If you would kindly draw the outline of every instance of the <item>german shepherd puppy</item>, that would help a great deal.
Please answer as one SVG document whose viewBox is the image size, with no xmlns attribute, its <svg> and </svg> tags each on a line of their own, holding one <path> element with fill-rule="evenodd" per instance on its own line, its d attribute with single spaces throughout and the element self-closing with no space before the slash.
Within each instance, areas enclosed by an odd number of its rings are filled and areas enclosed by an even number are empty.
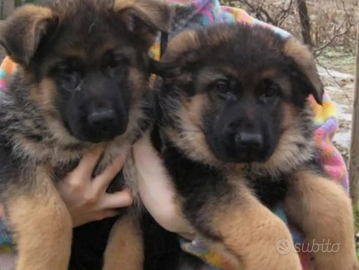
<svg viewBox="0 0 359 270">
<path fill-rule="evenodd" d="M 159 133 L 162 143 L 161 151 L 164 162 L 178 192 L 176 201 L 193 228 L 194 232 L 220 248 L 224 248 L 242 270 L 302 270 L 288 227 L 269 209 L 281 202 L 290 219 L 303 230 L 310 243 L 340 243 L 339 252 L 326 253 L 323 249 L 313 254 L 315 270 L 357 270 L 355 251 L 353 220 L 350 200 L 345 191 L 326 174 L 320 164 L 319 156 L 314 145 L 312 111 L 307 99 L 310 94 L 321 104 L 323 89 L 311 53 L 304 45 L 292 38 L 282 38 L 271 30 L 262 27 L 243 24 L 221 24 L 202 29 L 190 30 L 180 33 L 170 41 L 162 62 L 165 68 L 157 72 L 163 76 L 163 84 L 158 98 L 159 118 Z M 284 239 L 288 241 L 287 255 L 281 255 L 276 249 L 277 242 Z"/>
<path fill-rule="evenodd" d="M 18 251 L 17 270 L 64 270 L 68 268 L 71 247 L 72 225 L 69 213 L 55 188 L 63 175 L 74 168 L 84 154 L 95 148 L 104 148 L 104 153 L 95 174 L 100 172 L 137 139 L 148 126 L 152 102 L 148 90 L 150 59 L 147 53 L 154 42 L 158 31 L 168 31 L 171 11 L 166 4 L 152 0 L 54 0 L 42 5 L 28 5 L 20 7 L 0 27 L 0 42 L 5 48 L 8 54 L 19 66 L 15 76 L 0 101 L 0 203 L 4 206 L 6 217 L 13 232 Z M 114 226 L 105 256 L 104 269 L 142 269 L 142 243 L 137 220 L 130 211 Z M 136 194 L 135 181 L 127 183 Z M 131 164 L 126 164 L 125 171 L 131 172 Z"/>
</svg>

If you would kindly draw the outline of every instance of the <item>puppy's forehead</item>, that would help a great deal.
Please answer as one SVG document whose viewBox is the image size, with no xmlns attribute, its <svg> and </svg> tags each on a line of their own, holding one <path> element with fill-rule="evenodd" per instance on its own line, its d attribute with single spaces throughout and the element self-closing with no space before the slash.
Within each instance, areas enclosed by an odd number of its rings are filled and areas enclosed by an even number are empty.
<svg viewBox="0 0 359 270">
<path fill-rule="evenodd" d="M 136 45 L 123 27 L 116 22 L 109 12 L 106 5 L 101 5 L 97 7 L 92 5 L 79 4 L 79 1 L 70 1 L 65 11 L 64 5 L 56 6 L 52 6 L 53 13 L 59 15 L 59 25 L 54 31 L 53 36 L 45 48 L 48 54 L 53 58 L 57 57 L 62 58 L 71 57 L 81 59 L 87 62 L 99 62 L 107 51 L 112 50 L 131 60 L 136 56 Z M 72 9 L 77 10 L 76 14 Z"/>
<path fill-rule="evenodd" d="M 219 66 L 205 67 L 201 68 L 198 72 L 197 79 L 197 85 L 200 89 L 204 88 L 212 83 L 217 80 L 221 80 L 230 78 L 235 80 L 241 84 L 241 86 L 248 86 L 248 84 L 256 85 L 258 83 L 264 80 L 269 79 L 275 82 L 279 85 L 284 89 L 289 89 L 289 83 L 287 75 L 283 71 L 279 69 L 274 66 L 264 68 L 260 70 L 250 70 L 234 68 L 230 66 L 221 65 Z"/>
<path fill-rule="evenodd" d="M 109 51 L 112 51 L 119 55 L 128 59 L 133 60 L 136 55 L 136 51 L 134 47 L 129 44 L 125 42 L 122 43 L 115 40 L 109 36 L 109 37 L 105 39 L 99 40 L 95 43 L 84 46 L 84 42 L 80 40 L 76 40 L 64 42 L 64 43 L 56 48 L 55 53 L 58 57 L 63 58 L 68 58 L 68 57 L 80 59 L 84 61 L 101 61 L 106 53 Z"/>
<path fill-rule="evenodd" d="M 175 36 L 169 43 L 164 59 L 172 59 L 180 56 L 184 54 L 188 54 L 196 52 L 196 51 L 206 49 L 204 48 L 214 47 L 229 41 L 234 38 L 233 33 L 228 28 L 224 28 L 224 31 L 219 31 L 215 28 L 209 28 L 208 31 L 203 30 L 199 30 L 193 29 L 184 31 Z"/>
<path fill-rule="evenodd" d="M 169 44 L 168 49 L 166 54 L 166 58 L 172 60 L 178 58 L 183 60 L 189 58 L 200 60 L 204 59 L 215 64 L 215 61 L 227 62 L 227 63 L 237 67 L 256 64 L 263 64 L 281 56 L 285 44 L 285 40 L 271 30 L 265 28 L 261 26 L 254 26 L 246 24 L 221 24 L 208 27 L 204 29 L 200 29 L 185 31 L 174 37 Z"/>
</svg>

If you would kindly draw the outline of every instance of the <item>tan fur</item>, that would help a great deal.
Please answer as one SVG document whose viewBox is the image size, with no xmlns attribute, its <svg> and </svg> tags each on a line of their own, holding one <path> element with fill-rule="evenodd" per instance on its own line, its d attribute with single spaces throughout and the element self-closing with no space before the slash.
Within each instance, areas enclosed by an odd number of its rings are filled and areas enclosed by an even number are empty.
<svg viewBox="0 0 359 270">
<path fill-rule="evenodd" d="M 116 0 L 110 1 L 94 0 L 85 4 L 81 1 L 71 0 L 53 0 L 49 6 L 50 8 L 31 5 L 21 7 L 5 22 L 1 24 L 0 35 L 0 43 L 4 45 L 9 55 L 18 65 L 19 74 L 17 78 L 19 85 L 13 95 L 5 95 L 1 102 L 9 109 L 5 117 L 13 127 L 3 130 L 7 137 L 4 141 L 10 138 L 11 154 L 21 160 L 21 180 L 13 179 L 4 181 L 11 193 L 0 196 L 6 207 L 6 215 L 9 219 L 10 228 L 14 230 L 15 242 L 19 251 L 17 270 L 67 270 L 71 249 L 71 239 L 72 227 L 70 215 L 54 186 L 62 179 L 58 174 L 65 173 L 88 152 L 95 148 L 103 148 L 104 153 L 94 174 L 97 175 L 117 157 L 124 154 L 141 134 L 140 122 L 148 119 L 143 111 L 144 101 L 142 96 L 147 89 L 147 72 L 141 70 L 149 64 L 138 63 L 138 52 L 147 53 L 145 46 L 151 46 L 159 29 L 167 32 L 170 21 L 170 13 L 166 3 L 153 0 Z M 70 57 L 78 58 L 88 66 L 103 61 L 104 52 L 121 48 L 120 54 L 129 61 L 128 83 L 133 91 L 128 114 L 129 119 L 126 132 L 109 142 L 93 143 L 78 141 L 65 127 L 59 111 L 54 105 L 59 97 L 51 72 L 58 67 L 60 61 Z M 135 31 L 140 38 L 139 44 L 119 45 L 119 40 L 113 35 L 103 39 L 95 52 L 88 51 L 97 45 L 78 44 L 78 40 L 86 40 L 88 33 L 69 33 L 70 39 L 54 49 L 54 56 L 45 56 L 39 67 L 42 79 L 39 83 L 33 70 L 28 67 L 44 34 L 51 29 L 52 23 L 74 21 L 82 17 L 73 12 L 84 12 L 84 7 L 88 4 L 93 5 L 91 12 L 100 11 L 100 15 L 113 19 L 123 20 L 129 31 Z M 137 217 L 132 213 L 119 222 L 114 229 L 105 257 L 105 269 L 138 270 L 142 269 L 143 259 L 142 241 Z M 125 178 L 134 195 L 135 207 L 130 210 L 137 213 L 140 204 L 135 180 L 133 176 L 133 164 L 131 158 L 126 161 L 124 168 Z M 82 80 L 78 87 L 71 91 L 82 91 Z M 18 99 L 23 106 L 16 106 Z M 121 29 L 124 34 L 133 34 Z M 93 27 L 88 25 L 89 34 Z M 147 40 L 141 40 L 144 34 Z M 86 19 L 86 14 L 80 14 Z M 77 34 L 82 37 L 77 40 Z M 86 30 L 87 26 L 80 26 Z M 16 190 L 17 185 L 21 186 Z"/>
<path fill-rule="evenodd" d="M 201 128 L 201 110 L 205 108 L 210 108 L 211 104 L 205 94 L 194 97 L 184 101 L 177 112 L 177 116 L 180 118 L 181 128 L 185 131 L 181 135 L 173 130 L 169 129 L 163 131 L 179 146 L 185 151 L 187 155 L 195 160 L 202 161 L 215 166 L 222 166 L 238 170 L 242 169 L 244 165 L 238 164 L 224 164 L 215 157 L 209 148 Z M 284 171 L 289 171 L 298 164 L 311 157 L 311 152 L 306 149 L 302 150 L 298 149 L 296 143 L 309 144 L 314 147 L 314 141 L 308 141 L 300 135 L 300 130 L 304 128 L 298 120 L 299 116 L 290 105 L 284 103 L 283 108 L 285 117 L 283 123 L 283 134 L 275 151 L 271 158 L 266 163 L 252 163 L 252 169 L 260 171 L 263 170 L 269 171 L 274 175 Z M 311 115 L 309 106 L 307 112 Z M 293 155 L 294 152 L 299 155 Z"/>
<path fill-rule="evenodd" d="M 275 178 L 279 176 L 288 177 L 289 189 L 285 203 L 289 218 L 303 230 L 309 241 L 315 239 L 317 244 L 329 239 L 332 244 L 341 243 L 339 253 L 314 253 L 316 270 L 355 270 L 358 266 L 355 251 L 353 219 L 349 197 L 339 185 L 323 174 L 314 172 L 319 169 L 317 165 L 314 136 L 310 138 L 313 131 L 313 114 L 309 102 L 300 110 L 287 101 L 293 97 L 295 79 L 304 81 L 303 95 L 312 93 L 319 104 L 322 99 L 323 89 L 310 49 L 292 37 L 281 41 L 263 33 L 254 31 L 275 55 L 279 49 L 282 57 L 292 65 L 291 60 L 294 64 L 293 71 L 289 75 L 271 68 L 255 73 L 256 65 L 247 67 L 254 81 L 268 77 L 280 86 L 285 97 L 282 101 L 281 135 L 275 150 L 268 161 L 260 163 L 252 162 L 248 168 L 243 164 L 224 163 L 217 159 L 209 148 L 203 129 L 203 116 L 216 117 L 215 113 L 209 113 L 214 106 L 212 100 L 217 98 L 211 91 L 207 91 L 209 85 L 222 77 L 242 77 L 241 72 L 246 72 L 246 68 L 233 69 L 231 60 L 227 65 L 219 66 L 209 64 L 207 68 L 199 67 L 200 73 L 192 74 L 185 68 L 180 74 L 164 79 L 172 80 L 179 90 L 175 89 L 180 98 L 166 97 L 165 104 L 174 111 L 168 110 L 174 123 L 169 124 L 163 129 L 164 135 L 190 159 L 208 164 L 224 170 L 224 173 L 230 182 L 233 194 L 214 197 L 203 207 L 196 222 L 203 231 L 196 231 L 211 243 L 221 247 L 235 257 L 245 270 L 272 269 L 289 270 L 302 269 L 297 254 L 295 254 L 291 234 L 284 223 L 252 195 L 242 176 L 243 169 L 248 169 L 247 175 L 255 177 L 266 176 Z M 199 31 L 191 30 L 179 34 L 171 40 L 163 61 L 189 65 L 205 57 L 198 52 L 201 46 L 213 48 L 212 54 L 218 52 L 218 45 L 238 40 L 227 33 L 225 27 L 214 28 L 210 30 Z M 276 244 L 283 239 L 288 240 L 292 248 L 289 254 L 283 255 L 276 250 Z M 194 95 L 186 95 L 187 85 L 195 89 Z M 211 238 L 218 238 L 215 244 Z"/>
<path fill-rule="evenodd" d="M 143 249 L 142 236 L 140 226 L 136 215 L 132 213 L 127 215 L 123 218 L 118 220 L 114 226 L 111 232 L 110 239 L 108 243 L 104 257 L 104 265 L 103 270 L 125 269 L 128 270 L 137 270 L 142 269 L 143 259 Z"/>
<path fill-rule="evenodd" d="M 130 68 L 128 76 L 129 82 L 130 82 L 132 87 L 133 87 L 133 91 L 132 96 L 133 94 L 133 100 L 139 99 L 143 93 L 144 91 L 143 86 L 145 82 L 146 84 L 146 79 L 140 71 L 135 68 Z"/>
<path fill-rule="evenodd" d="M 214 81 L 220 79 L 226 79 L 226 76 L 229 75 L 237 75 L 237 73 L 233 70 L 228 68 L 227 67 L 225 71 L 221 72 L 220 72 L 216 69 L 212 67 L 211 68 L 207 68 L 203 70 L 200 71 L 200 73 L 198 81 L 196 84 L 197 89 L 205 89 Z M 204 97 L 205 99 L 205 95 L 201 95 Z"/>
<path fill-rule="evenodd" d="M 27 49 L 23 54 L 23 59 L 18 59 L 15 54 L 10 51 L 8 51 L 10 57 L 16 62 L 23 62 L 27 63 L 33 55 L 38 44 L 40 40 L 41 35 L 46 31 L 46 25 L 51 17 L 52 19 L 52 12 L 49 8 L 43 7 L 39 7 L 32 5 L 27 5 L 20 9 L 16 9 L 12 17 L 17 19 L 15 20 L 8 20 L 2 23 L 0 31 L 0 42 L 4 47 L 8 49 L 9 45 L 5 40 L 6 36 L 11 35 L 17 35 L 21 38 L 23 42 L 23 47 Z M 21 28 L 11 27 L 20 20 L 26 21 L 26 28 Z M 13 29 L 17 29 L 18 33 L 10 33 L 7 31 L 13 31 Z"/>
<path fill-rule="evenodd" d="M 184 106 L 188 112 L 189 117 L 192 123 L 200 128 L 201 128 L 203 123 L 199 117 L 201 116 L 202 111 L 203 107 L 207 104 L 206 99 L 207 99 L 205 95 L 203 94 L 198 94 L 200 95 L 196 95 L 192 98 L 188 98 L 188 99 L 183 101 Z"/>
<path fill-rule="evenodd" d="M 295 38 L 289 38 L 286 42 L 283 49 L 283 53 L 288 56 L 292 57 L 299 66 L 302 72 L 307 76 L 314 87 L 316 91 L 315 97 L 321 99 L 324 89 L 319 77 L 312 53 L 310 52 L 308 48 Z"/>
<path fill-rule="evenodd" d="M 173 108 L 180 108 L 174 112 L 179 120 L 179 124 L 183 132 L 180 134 L 175 130 L 168 128 L 161 130 L 174 141 L 179 147 L 185 151 L 186 155 L 196 160 L 218 166 L 222 163 L 213 155 L 207 144 L 203 131 L 203 125 L 201 117 L 204 109 L 209 107 L 211 105 L 206 93 L 201 93 L 189 98 L 182 97 L 181 100 L 173 100 Z M 196 40 L 197 35 L 191 31 L 189 31 L 178 36 L 182 37 L 176 41 L 170 41 L 177 45 L 175 46 L 170 46 L 169 50 L 163 58 L 169 57 L 169 60 L 184 49 L 189 47 L 195 49 L 199 45 L 198 40 Z M 213 78 L 219 78 L 221 75 L 211 69 L 209 69 L 201 73 L 200 79 L 197 83 L 198 90 L 206 87 Z M 179 79 L 182 82 L 187 80 L 186 76 L 192 76 L 189 74 L 179 74 Z M 185 42 L 188 42 L 187 47 Z"/>
<path fill-rule="evenodd" d="M 17 149 L 24 155 L 28 155 L 42 160 L 46 158 L 55 166 L 83 156 L 86 151 L 91 148 L 91 144 L 78 141 L 77 139 L 70 135 L 57 115 L 54 114 L 54 110 L 51 110 L 52 100 L 48 100 L 46 99 L 52 97 L 51 88 L 54 83 L 50 80 L 46 80 L 41 83 L 39 87 L 34 87 L 33 92 L 33 97 L 39 106 L 44 109 L 42 116 L 46 119 L 46 123 L 52 132 L 52 138 L 41 143 L 30 140 L 19 135 L 14 138 L 17 144 Z M 101 161 L 99 168 L 104 169 L 115 156 L 126 146 L 130 147 L 134 135 L 134 131 L 138 129 L 138 119 L 143 118 L 144 116 L 140 108 L 142 102 L 138 102 L 132 105 L 130 112 L 128 128 L 124 134 L 116 138 L 112 141 L 98 144 L 97 147 L 101 147 L 107 151 Z M 64 148 L 72 143 L 83 147 L 80 151 L 78 147 L 74 150 Z M 133 71 L 134 76 L 130 78 L 135 80 L 137 72 Z M 118 145 L 123 145 L 120 151 Z M 32 126 L 32 131 L 37 129 L 33 126 Z M 56 140 L 56 144 L 52 143 Z M 48 92 L 44 90 L 49 90 Z"/>
<path fill-rule="evenodd" d="M 176 46 L 168 46 L 166 53 L 163 57 L 163 61 L 173 60 L 172 59 L 173 57 L 177 57 L 179 55 L 184 51 L 187 51 L 196 50 L 200 47 L 200 43 L 198 39 L 197 33 L 193 30 L 188 30 L 176 36 L 174 36 L 170 42 L 172 44 L 176 44 Z"/>
<path fill-rule="evenodd" d="M 315 269 L 334 270 L 358 270 L 358 264 L 355 254 L 354 222 L 351 209 L 351 203 L 349 198 L 341 186 L 334 182 L 322 177 L 314 172 L 305 169 L 302 171 L 298 171 L 293 177 L 290 182 L 290 187 L 285 204 L 286 210 L 290 218 L 303 229 L 309 244 L 313 244 L 313 240 L 317 244 L 328 243 L 329 239 L 331 244 L 340 244 L 338 252 L 325 252 L 326 249 L 331 250 L 331 247 L 319 248 L 319 252 L 313 252 Z"/>
<path fill-rule="evenodd" d="M 69 261 L 72 231 L 72 225 L 71 218 L 65 205 L 51 182 L 48 171 L 39 166 L 37 169 L 37 176 L 36 181 L 29 191 L 25 192 L 17 191 L 13 191 L 6 205 L 7 216 L 13 230 L 17 247 L 19 251 L 16 270 L 47 270 L 51 269 L 58 270 L 65 270 Z M 54 249 L 55 245 L 58 248 Z"/>
<path fill-rule="evenodd" d="M 162 5 L 167 5 L 165 2 L 153 1 L 152 0 L 148 1 L 124 0 L 115 0 L 113 4 L 113 9 L 118 12 L 124 11 L 129 9 L 138 14 L 140 14 L 140 16 L 143 20 L 148 22 L 149 24 L 153 24 L 154 27 L 162 31 L 167 31 L 170 30 L 166 27 L 167 23 L 167 19 L 162 17 L 164 16 L 163 11 L 161 8 Z"/>
<path fill-rule="evenodd" d="M 250 270 L 266 269 L 289 270 L 302 270 L 299 258 L 292 248 L 288 254 L 284 255 L 279 254 L 276 248 L 277 242 L 284 239 L 290 242 L 293 248 L 293 242 L 288 228 L 280 219 L 267 208 L 260 203 L 251 193 L 249 189 L 239 181 L 238 176 L 233 177 L 235 189 L 237 190 L 238 196 L 229 201 L 223 200 L 216 202 L 216 206 L 211 209 L 213 217 L 211 225 L 212 229 L 217 232 L 226 248 L 236 255 L 243 269 Z"/>
<path fill-rule="evenodd" d="M 191 100 L 188 100 L 186 107 L 190 110 L 186 110 L 184 106 L 176 113 L 180 120 L 181 126 L 183 132 L 179 133 L 173 129 L 169 128 L 163 129 L 162 132 L 171 138 L 172 141 L 176 143 L 185 153 L 186 155 L 195 160 L 213 165 L 219 166 L 222 164 L 213 154 L 205 142 L 206 140 L 204 135 L 201 129 L 201 126 L 197 124 L 200 120 L 200 114 L 197 114 L 196 109 L 198 110 L 198 104 L 206 104 L 203 102 L 198 100 L 204 96 L 198 98 L 193 108 Z M 194 110 L 192 113 L 192 109 Z M 196 145 L 196 147 L 192 146 Z"/>
<path fill-rule="evenodd" d="M 292 96 L 292 94 L 290 90 L 291 89 L 291 85 L 289 80 L 285 77 L 280 75 L 277 69 L 272 68 L 274 69 L 269 69 L 262 72 L 262 74 L 260 74 L 259 79 L 270 79 L 277 83 L 281 88 L 283 92 L 283 93 L 289 100 Z"/>
<path fill-rule="evenodd" d="M 168 4 L 164 2 L 155 1 L 151 0 L 146 1 L 124 0 L 115 0 L 113 4 L 113 9 L 118 12 L 124 13 L 124 20 L 127 26 L 130 30 L 135 31 L 133 23 L 133 14 L 141 18 L 149 24 L 157 29 L 164 32 L 168 32 L 169 30 L 167 22 L 172 15 L 171 12 L 167 14 L 168 8 L 165 9 L 164 6 Z M 145 32 L 142 36 L 146 39 L 148 44 L 152 44 L 155 40 L 156 36 L 151 33 Z"/>
<path fill-rule="evenodd" d="M 211 108 L 212 105 L 205 94 L 203 94 L 181 102 L 182 104 L 176 112 L 177 116 L 184 131 L 180 137 L 176 132 L 169 129 L 165 131 L 186 153 L 190 157 L 195 160 L 201 161 L 212 165 L 223 166 L 230 168 L 236 167 L 240 171 L 244 165 L 232 164 L 224 164 L 216 158 L 208 147 L 204 136 L 199 125 L 201 115 L 195 116 L 200 110 L 197 108 L 195 113 L 192 112 L 192 104 L 194 99 L 204 99 L 200 102 L 196 101 L 197 104 L 201 103 L 205 109 Z M 296 147 L 296 143 L 311 144 L 314 148 L 314 141 L 307 141 L 300 136 L 300 132 L 304 127 L 299 122 L 294 119 L 301 116 L 294 115 L 294 110 L 286 110 L 285 117 L 293 118 L 290 125 L 289 122 L 285 128 L 285 132 L 281 138 L 275 153 L 267 163 L 253 163 L 253 170 L 269 170 L 271 174 L 275 175 L 286 170 L 289 171 L 296 165 L 309 158 L 311 154 L 309 151 L 302 151 Z M 192 52 L 198 49 L 201 45 L 198 34 L 195 30 L 189 30 L 179 34 L 172 39 L 163 58 L 163 62 L 170 61 L 180 62 L 182 61 L 191 62 Z M 309 51 L 305 49 L 305 46 L 295 40 L 289 39 L 285 44 L 285 48 L 283 53 L 294 58 L 304 71 L 316 72 L 312 57 Z M 238 72 L 230 67 L 219 67 L 216 69 L 212 68 L 202 71 L 200 78 L 196 85 L 197 89 L 203 89 L 212 82 L 222 76 L 239 76 Z M 275 69 L 268 69 L 259 74 L 259 78 L 270 78 L 277 82 L 286 92 L 288 98 L 291 97 L 290 84 L 286 78 L 280 77 Z M 227 33 L 220 33 L 216 32 L 210 39 L 211 45 L 215 46 L 230 37 Z M 176 77 L 180 82 L 185 83 L 191 80 L 191 74 L 184 72 Z M 316 82 L 315 73 L 309 77 L 316 87 L 318 94 L 321 94 L 320 81 Z M 307 114 L 312 115 L 311 107 L 307 106 Z M 189 52 L 185 56 L 181 55 L 185 52 Z"/>
<path fill-rule="evenodd" d="M 311 149 L 315 148 L 314 140 L 309 141 L 301 136 L 301 129 L 306 128 L 302 126 L 299 120 L 301 116 L 297 114 L 292 106 L 288 104 L 283 104 L 283 112 L 284 118 L 282 124 L 282 134 L 279 141 L 274 153 L 268 161 L 264 163 L 252 163 L 252 170 L 256 171 L 261 171 L 261 170 L 270 172 L 270 174 L 275 175 L 281 172 L 290 172 L 295 167 L 299 164 L 306 160 L 310 159 L 312 155 Z M 298 149 L 297 143 L 303 144 L 309 146 L 304 149 Z M 306 109 L 309 115 L 312 115 L 309 106 Z"/>
<path fill-rule="evenodd" d="M 57 121 L 60 121 L 60 117 L 58 113 L 55 109 L 52 103 L 52 102 L 55 98 L 56 92 L 57 91 L 55 83 L 51 80 L 47 78 L 47 79 L 42 80 L 39 85 L 40 86 L 34 87 L 33 87 L 31 92 L 30 93 L 30 94 L 32 98 L 44 112 L 46 114 L 47 114 L 52 117 L 57 118 Z"/>
</svg>

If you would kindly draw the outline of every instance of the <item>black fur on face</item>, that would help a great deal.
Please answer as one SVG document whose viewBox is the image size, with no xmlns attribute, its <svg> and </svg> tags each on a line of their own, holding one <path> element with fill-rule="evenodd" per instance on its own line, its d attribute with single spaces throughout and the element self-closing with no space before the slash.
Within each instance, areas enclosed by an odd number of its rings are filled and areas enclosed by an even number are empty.
<svg viewBox="0 0 359 270">
<path fill-rule="evenodd" d="M 180 35 L 171 42 L 163 61 L 166 65 L 180 63 L 174 68 L 163 71 L 164 83 L 160 99 L 162 114 L 162 126 L 174 129 L 179 135 L 176 142 L 185 141 L 181 145 L 192 149 L 201 148 L 203 155 L 196 158 L 204 160 L 209 158 L 203 147 L 205 143 L 218 161 L 236 163 L 264 163 L 270 159 L 280 144 L 282 148 L 287 135 L 298 137 L 298 150 L 302 145 L 303 138 L 311 140 L 311 124 L 307 104 L 308 94 L 312 94 L 320 104 L 322 88 L 315 72 L 310 54 L 304 46 L 294 41 L 284 39 L 273 32 L 260 26 L 235 24 L 231 25 L 218 25 L 210 27 L 206 30 L 197 30 Z M 300 127 L 300 123 L 304 124 L 304 129 Z M 314 70 L 313 74 L 306 74 Z M 297 134 L 293 133 L 297 129 Z M 173 136 L 173 131 L 169 137 Z"/>
<path fill-rule="evenodd" d="M 164 4 L 152 1 L 115 0 L 111 1 L 89 0 L 56 0 L 42 6 L 29 5 L 20 8 L 2 30 L 1 42 L 12 59 L 20 64 L 29 83 L 36 89 L 32 96 L 39 106 L 45 107 L 46 112 L 61 121 L 71 135 L 81 141 L 97 143 L 110 140 L 126 132 L 131 118 L 137 114 L 147 86 L 149 75 L 149 60 L 148 51 L 154 41 L 158 30 L 167 30 L 169 12 Z"/>
<path fill-rule="evenodd" d="M 45 75 L 54 81 L 57 89 L 57 95 L 54 101 L 54 106 L 58 108 L 63 122 L 65 126 L 71 134 L 79 140 L 95 142 L 110 140 L 126 131 L 128 125 L 131 106 L 135 106 L 141 99 L 141 95 L 144 90 L 147 77 L 146 67 L 147 65 L 145 55 L 141 55 L 142 52 L 133 50 L 123 44 L 116 44 L 102 53 L 96 58 L 90 57 L 91 53 L 87 56 L 85 61 L 77 57 L 60 57 L 59 62 L 50 67 L 49 73 Z M 130 75 L 130 69 L 136 70 L 138 77 L 131 80 Z M 130 51 L 129 55 L 123 55 L 126 50 Z M 93 46 L 93 51 L 98 50 L 98 46 Z M 134 58 L 131 54 L 136 55 L 138 59 Z M 139 82 L 135 82 L 136 78 Z"/>
<path fill-rule="evenodd" d="M 279 87 L 269 79 L 262 80 L 258 83 L 254 82 L 248 75 L 247 79 L 237 78 L 231 78 L 223 75 L 223 79 L 214 80 L 209 87 L 209 91 L 213 91 L 209 100 L 211 107 L 203 111 L 204 132 L 208 143 L 214 154 L 221 160 L 227 162 L 262 162 L 267 160 L 273 152 L 280 136 L 281 106 Z"/>
</svg>

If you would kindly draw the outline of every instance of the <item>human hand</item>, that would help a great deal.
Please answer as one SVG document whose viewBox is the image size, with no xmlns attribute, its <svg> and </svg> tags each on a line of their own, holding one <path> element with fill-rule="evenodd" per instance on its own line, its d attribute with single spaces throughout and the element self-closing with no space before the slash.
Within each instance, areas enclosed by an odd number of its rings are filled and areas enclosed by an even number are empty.
<svg viewBox="0 0 359 270">
<path fill-rule="evenodd" d="M 94 178 L 91 176 L 101 156 L 102 151 L 98 149 L 85 155 L 82 159 L 77 167 L 71 172 L 59 183 L 58 188 L 60 195 L 67 206 L 72 218 L 73 226 L 76 227 L 92 221 L 99 220 L 114 216 L 118 213 L 113 209 L 130 206 L 132 202 L 132 195 L 129 189 L 125 189 L 121 191 L 111 194 L 106 193 L 107 187 L 121 169 L 125 163 L 126 155 L 121 155 L 117 158 L 99 175 Z"/>
<path fill-rule="evenodd" d="M 179 206 L 175 201 L 175 189 L 168 173 L 167 173 L 162 160 L 152 145 L 150 139 L 149 131 L 143 135 L 144 136 L 133 145 L 133 152 L 137 173 L 137 180 L 140 196 L 143 203 L 146 208 L 155 220 L 166 230 L 176 233 L 189 240 L 193 240 L 194 236 L 191 227 L 185 218 L 184 219 Z"/>
</svg>

